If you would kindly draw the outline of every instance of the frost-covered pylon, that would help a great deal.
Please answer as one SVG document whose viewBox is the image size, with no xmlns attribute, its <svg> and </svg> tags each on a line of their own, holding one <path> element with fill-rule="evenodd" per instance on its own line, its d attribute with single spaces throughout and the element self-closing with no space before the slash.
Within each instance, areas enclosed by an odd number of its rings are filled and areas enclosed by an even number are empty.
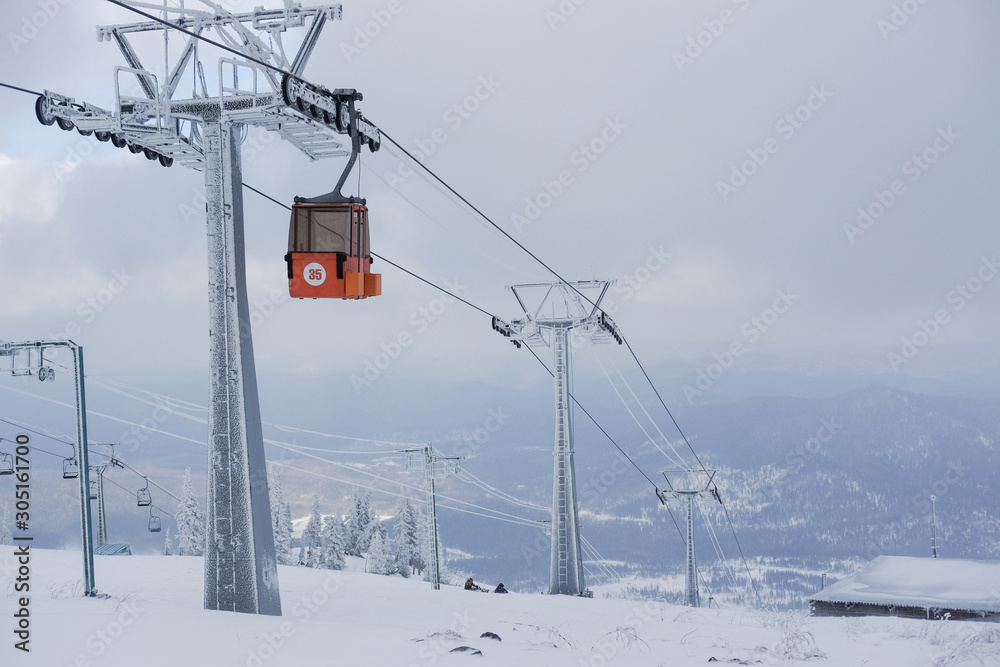
<svg viewBox="0 0 1000 667">
<path fill-rule="evenodd" d="M 353 108 L 360 95 L 353 90 L 327 91 L 300 78 L 325 22 L 342 17 L 341 4 L 307 7 L 289 0 L 279 9 L 234 13 L 219 3 L 201 0 L 206 9 L 115 0 L 148 20 L 144 22 L 98 27 L 98 39 L 117 43 L 128 65 L 114 68 L 114 107 L 111 111 L 46 90 L 37 102 L 36 113 L 41 123 L 79 131 L 169 166 L 174 162 L 203 171 L 209 252 L 210 376 L 208 483 L 204 608 L 208 609 L 275 615 L 281 614 L 245 275 L 241 143 L 248 125 L 276 132 L 312 159 L 349 155 L 336 135 L 349 133 L 355 146 L 361 133 L 374 143 L 377 133 Z M 163 56 L 163 74 L 160 78 L 144 67 L 129 38 L 144 33 L 165 38 L 152 53 Z M 309 26 L 294 59 L 287 59 L 281 37 L 288 29 Z M 223 51 L 201 40 L 209 36 L 240 54 Z M 204 54 L 221 55 L 206 67 Z M 171 35 L 181 43 L 177 49 L 169 49 Z M 190 97 L 178 93 L 190 81 Z"/>
<path fill-rule="evenodd" d="M 421 447 L 401 450 L 398 452 L 407 454 L 407 468 L 423 468 L 425 478 L 427 501 L 429 544 L 431 550 L 429 568 L 429 574 L 433 590 L 439 590 L 441 582 L 441 551 L 437 519 L 435 479 L 444 478 L 457 473 L 463 457 L 448 457 L 443 455 L 429 443 Z"/>
<path fill-rule="evenodd" d="M 589 340 L 593 343 L 622 342 L 617 328 L 599 306 L 610 284 L 607 280 L 514 285 L 510 287 L 524 314 L 523 319 L 515 319 L 509 324 L 495 319 L 493 325 L 495 330 L 508 337 L 519 347 L 521 343 L 551 347 L 554 355 L 555 417 L 553 491 L 551 527 L 550 594 L 586 595 L 579 528 L 573 442 L 571 347 L 574 340 Z"/>
<path fill-rule="evenodd" d="M 694 535 L 694 514 L 693 509 L 695 497 L 705 493 L 713 493 L 711 486 L 717 470 L 670 470 L 663 472 L 669 489 L 664 491 L 657 490 L 657 494 L 661 502 L 666 506 L 668 497 L 672 496 L 686 502 L 686 567 L 685 590 L 685 606 L 700 607 Z"/>
</svg>

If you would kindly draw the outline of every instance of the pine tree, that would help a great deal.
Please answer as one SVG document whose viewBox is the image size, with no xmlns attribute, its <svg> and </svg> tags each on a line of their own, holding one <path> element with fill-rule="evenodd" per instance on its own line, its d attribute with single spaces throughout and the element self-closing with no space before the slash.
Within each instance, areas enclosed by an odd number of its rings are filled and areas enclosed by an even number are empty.
<svg viewBox="0 0 1000 667">
<path fill-rule="evenodd" d="M 274 470 L 269 483 L 271 516 L 277 560 L 281 564 L 294 565 L 296 562 L 291 550 L 292 536 L 293 529 L 291 519 L 290 507 L 284 500 L 280 475 Z"/>
<path fill-rule="evenodd" d="M 408 577 L 415 571 L 420 568 L 421 561 L 419 553 L 419 545 L 418 520 L 416 512 L 408 497 L 401 497 L 397 504 L 393 527 L 396 547 L 394 560 L 396 569 L 403 577 Z"/>
<path fill-rule="evenodd" d="M 9 503 L 5 503 L 2 519 L 0 522 L 0 545 L 9 545 L 13 544 L 13 537 L 10 528 L 12 516 L 11 516 Z"/>
<path fill-rule="evenodd" d="M 305 550 L 305 566 L 314 568 L 319 566 L 321 559 L 322 544 L 321 540 L 322 522 L 322 516 L 319 510 L 319 504 L 318 495 L 314 495 L 314 503 L 310 518 L 304 531 L 302 537 L 302 545 Z"/>
<path fill-rule="evenodd" d="M 173 555 L 173 552 L 170 527 L 167 527 L 165 534 L 163 555 L 168 556 Z"/>
<path fill-rule="evenodd" d="M 372 508 L 369 515 L 369 519 L 364 542 L 367 546 L 365 550 L 366 552 L 375 536 L 379 535 L 384 542 L 388 539 L 387 530 L 378 517 L 376 511 Z"/>
<path fill-rule="evenodd" d="M 374 574 L 387 575 L 392 573 L 392 562 L 390 551 L 390 547 L 386 538 L 380 532 L 376 531 L 371 540 L 367 555 L 366 566 L 366 571 Z"/>
<path fill-rule="evenodd" d="M 370 525 L 372 518 L 372 510 L 370 504 L 370 492 L 355 492 L 353 499 L 353 506 L 347 523 L 346 548 L 347 555 L 360 556 L 368 550 L 371 537 L 371 530 Z"/>
<path fill-rule="evenodd" d="M 194 496 L 193 487 L 190 468 L 186 468 L 182 488 L 182 497 L 176 513 L 177 533 L 177 554 L 184 556 L 200 556 L 204 554 L 205 545 L 204 522 Z"/>
<path fill-rule="evenodd" d="M 418 553 L 417 557 L 416 570 L 423 574 L 425 580 L 429 580 L 428 568 L 430 567 L 433 544 L 430 537 L 429 522 L 427 515 L 423 512 L 417 512 L 417 519 Z"/>
<path fill-rule="evenodd" d="M 321 535 L 321 541 L 323 552 L 321 567 L 334 570 L 343 570 L 346 564 L 344 556 L 344 528 L 342 520 L 336 516 L 327 516 L 325 520 Z"/>
</svg>

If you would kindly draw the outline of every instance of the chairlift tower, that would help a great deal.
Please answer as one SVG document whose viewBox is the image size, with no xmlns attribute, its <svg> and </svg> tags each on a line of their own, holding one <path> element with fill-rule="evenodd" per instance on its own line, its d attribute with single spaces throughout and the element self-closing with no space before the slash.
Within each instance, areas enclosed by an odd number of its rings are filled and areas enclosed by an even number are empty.
<svg viewBox="0 0 1000 667">
<path fill-rule="evenodd" d="M 109 462 L 90 467 L 92 471 L 96 476 L 95 484 L 96 486 L 96 498 L 98 505 L 98 546 L 103 546 L 108 543 L 107 516 L 104 495 L 104 485 L 103 481 L 104 475 L 107 469 L 117 467 L 124 468 L 124 465 L 114 457 L 114 444 L 110 445 L 112 453 Z M 95 499 L 93 494 L 91 494 L 91 500 Z"/>
<path fill-rule="evenodd" d="M 554 355 L 555 419 L 553 493 L 551 523 L 550 594 L 586 595 L 579 526 L 573 443 L 573 430 L 571 349 L 574 337 L 579 336 L 594 343 L 622 342 L 614 323 L 598 307 L 611 283 L 607 281 L 581 281 L 515 285 L 510 288 L 522 309 L 524 318 L 512 320 L 509 324 L 494 318 L 493 327 L 518 347 L 522 344 L 551 347 Z"/>
<path fill-rule="evenodd" d="M 11 357 L 10 374 L 16 377 L 36 376 L 40 381 L 55 381 L 55 370 L 45 363 L 45 352 L 50 349 L 69 349 L 73 356 L 77 425 L 75 467 L 79 481 L 80 517 L 82 539 L 84 596 L 96 597 L 91 509 L 89 498 L 89 474 L 85 384 L 83 347 L 69 340 L 54 341 L 0 342 L 0 357 Z M 22 351 L 26 353 L 26 365 L 18 366 L 17 358 Z M 64 461 L 64 478 L 73 479 L 72 472 L 67 473 L 67 465 Z"/>
<path fill-rule="evenodd" d="M 704 493 L 713 493 L 711 487 L 716 471 L 702 470 L 671 470 L 662 472 L 668 484 L 668 491 L 657 490 L 657 494 L 661 502 L 666 506 L 668 495 L 683 500 L 686 504 L 686 571 L 685 606 L 700 607 L 700 600 L 698 586 L 694 534 L 694 499 Z"/>
<path fill-rule="evenodd" d="M 936 515 L 936 495 L 931 493 L 930 498 L 932 505 L 931 530 L 931 536 L 932 558 L 938 558 L 937 520 Z"/>
<path fill-rule="evenodd" d="M 444 456 L 428 443 L 422 447 L 402 450 L 399 451 L 408 455 L 407 467 L 414 467 L 423 466 L 427 492 L 428 529 L 431 551 L 430 576 L 433 590 L 439 590 L 441 582 L 441 571 L 440 562 L 441 558 L 436 508 L 436 502 L 435 479 L 448 477 L 458 471 L 462 457 L 448 457 Z"/>
<path fill-rule="evenodd" d="M 241 155 L 242 135 L 250 125 L 274 132 L 313 159 L 356 155 L 363 142 L 376 150 L 380 133 L 354 107 L 363 96 L 353 89 L 329 90 L 300 78 L 326 21 L 342 19 L 341 4 L 304 7 L 296 0 L 284 0 L 280 9 L 233 13 L 211 0 L 200 0 L 206 10 L 124 0 L 136 13 L 157 12 L 144 22 L 98 27 L 98 40 L 116 42 L 127 64 L 114 69 L 115 109 L 107 110 L 47 90 L 36 102 L 36 114 L 41 122 L 114 143 L 166 166 L 176 163 L 204 172 L 209 265 L 210 383 L 208 430 L 208 483 L 204 605 L 206 609 L 274 615 L 281 613 L 245 274 Z M 129 38 L 142 33 L 164 33 L 162 80 L 144 67 Z M 242 55 L 221 57 L 209 71 L 218 76 L 210 90 L 197 36 L 208 33 Z M 306 26 L 308 30 L 293 59 L 287 58 L 281 37 L 290 29 Z M 184 40 L 177 52 L 170 54 L 167 41 L 170 31 Z M 182 97 L 178 91 L 187 76 L 191 82 L 191 97 Z M 353 153 L 345 149 L 337 134 L 350 136 Z"/>
</svg>

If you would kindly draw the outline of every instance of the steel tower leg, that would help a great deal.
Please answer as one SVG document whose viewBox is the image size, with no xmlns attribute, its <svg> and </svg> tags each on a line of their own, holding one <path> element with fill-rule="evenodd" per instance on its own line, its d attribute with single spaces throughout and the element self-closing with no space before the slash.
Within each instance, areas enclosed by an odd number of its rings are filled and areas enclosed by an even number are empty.
<svg viewBox="0 0 1000 667">
<path fill-rule="evenodd" d="M 555 427 L 550 585 L 549 594 L 580 595 L 585 589 L 580 545 L 573 450 L 572 415 L 569 395 L 571 380 L 570 362 L 569 329 L 560 327 L 552 329 L 552 344 L 555 360 Z"/>
<path fill-rule="evenodd" d="M 695 556 L 694 535 L 694 521 L 693 512 L 694 494 L 687 494 L 687 565 L 685 605 L 693 607 L 700 607 Z"/>
<path fill-rule="evenodd" d="M 97 474 L 98 525 L 99 523 L 98 534 L 98 541 L 101 546 L 106 545 L 108 540 L 107 533 L 107 522 L 104 496 L 103 477 L 104 469 L 98 467 Z"/>
<path fill-rule="evenodd" d="M 207 525 L 205 564 L 205 609 L 272 615 L 281 615 L 276 563 L 246 289 L 239 125 L 207 119 L 203 124 L 205 155 L 205 175 L 209 263 L 210 355 L 210 378 Z"/>
<path fill-rule="evenodd" d="M 93 552 L 93 540 L 91 520 L 91 508 L 89 494 L 89 459 L 86 411 L 85 382 L 83 347 L 71 343 L 74 356 L 74 370 L 76 394 L 77 420 L 77 459 L 80 471 L 79 475 L 80 485 L 82 541 L 84 564 L 84 596 L 95 596 L 95 582 Z"/>
<path fill-rule="evenodd" d="M 435 480 L 431 475 L 428 479 L 429 489 L 429 523 L 431 554 L 430 573 L 433 590 L 440 590 L 441 580 L 439 535 L 436 508 L 436 503 Z"/>
</svg>

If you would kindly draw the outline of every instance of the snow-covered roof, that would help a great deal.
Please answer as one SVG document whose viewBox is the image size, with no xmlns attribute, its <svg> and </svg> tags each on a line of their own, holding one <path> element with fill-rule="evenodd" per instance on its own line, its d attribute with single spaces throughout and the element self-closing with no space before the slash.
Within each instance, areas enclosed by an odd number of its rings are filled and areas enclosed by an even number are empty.
<svg viewBox="0 0 1000 667">
<path fill-rule="evenodd" d="M 880 556 L 857 572 L 811 596 L 810 601 L 874 604 L 974 611 L 1000 612 L 1000 562 L 994 561 L 888 556 Z"/>
<path fill-rule="evenodd" d="M 94 555 L 107 555 L 111 556 L 120 555 L 131 555 L 130 545 L 127 543 L 109 543 L 97 546 L 94 550 Z"/>
</svg>

